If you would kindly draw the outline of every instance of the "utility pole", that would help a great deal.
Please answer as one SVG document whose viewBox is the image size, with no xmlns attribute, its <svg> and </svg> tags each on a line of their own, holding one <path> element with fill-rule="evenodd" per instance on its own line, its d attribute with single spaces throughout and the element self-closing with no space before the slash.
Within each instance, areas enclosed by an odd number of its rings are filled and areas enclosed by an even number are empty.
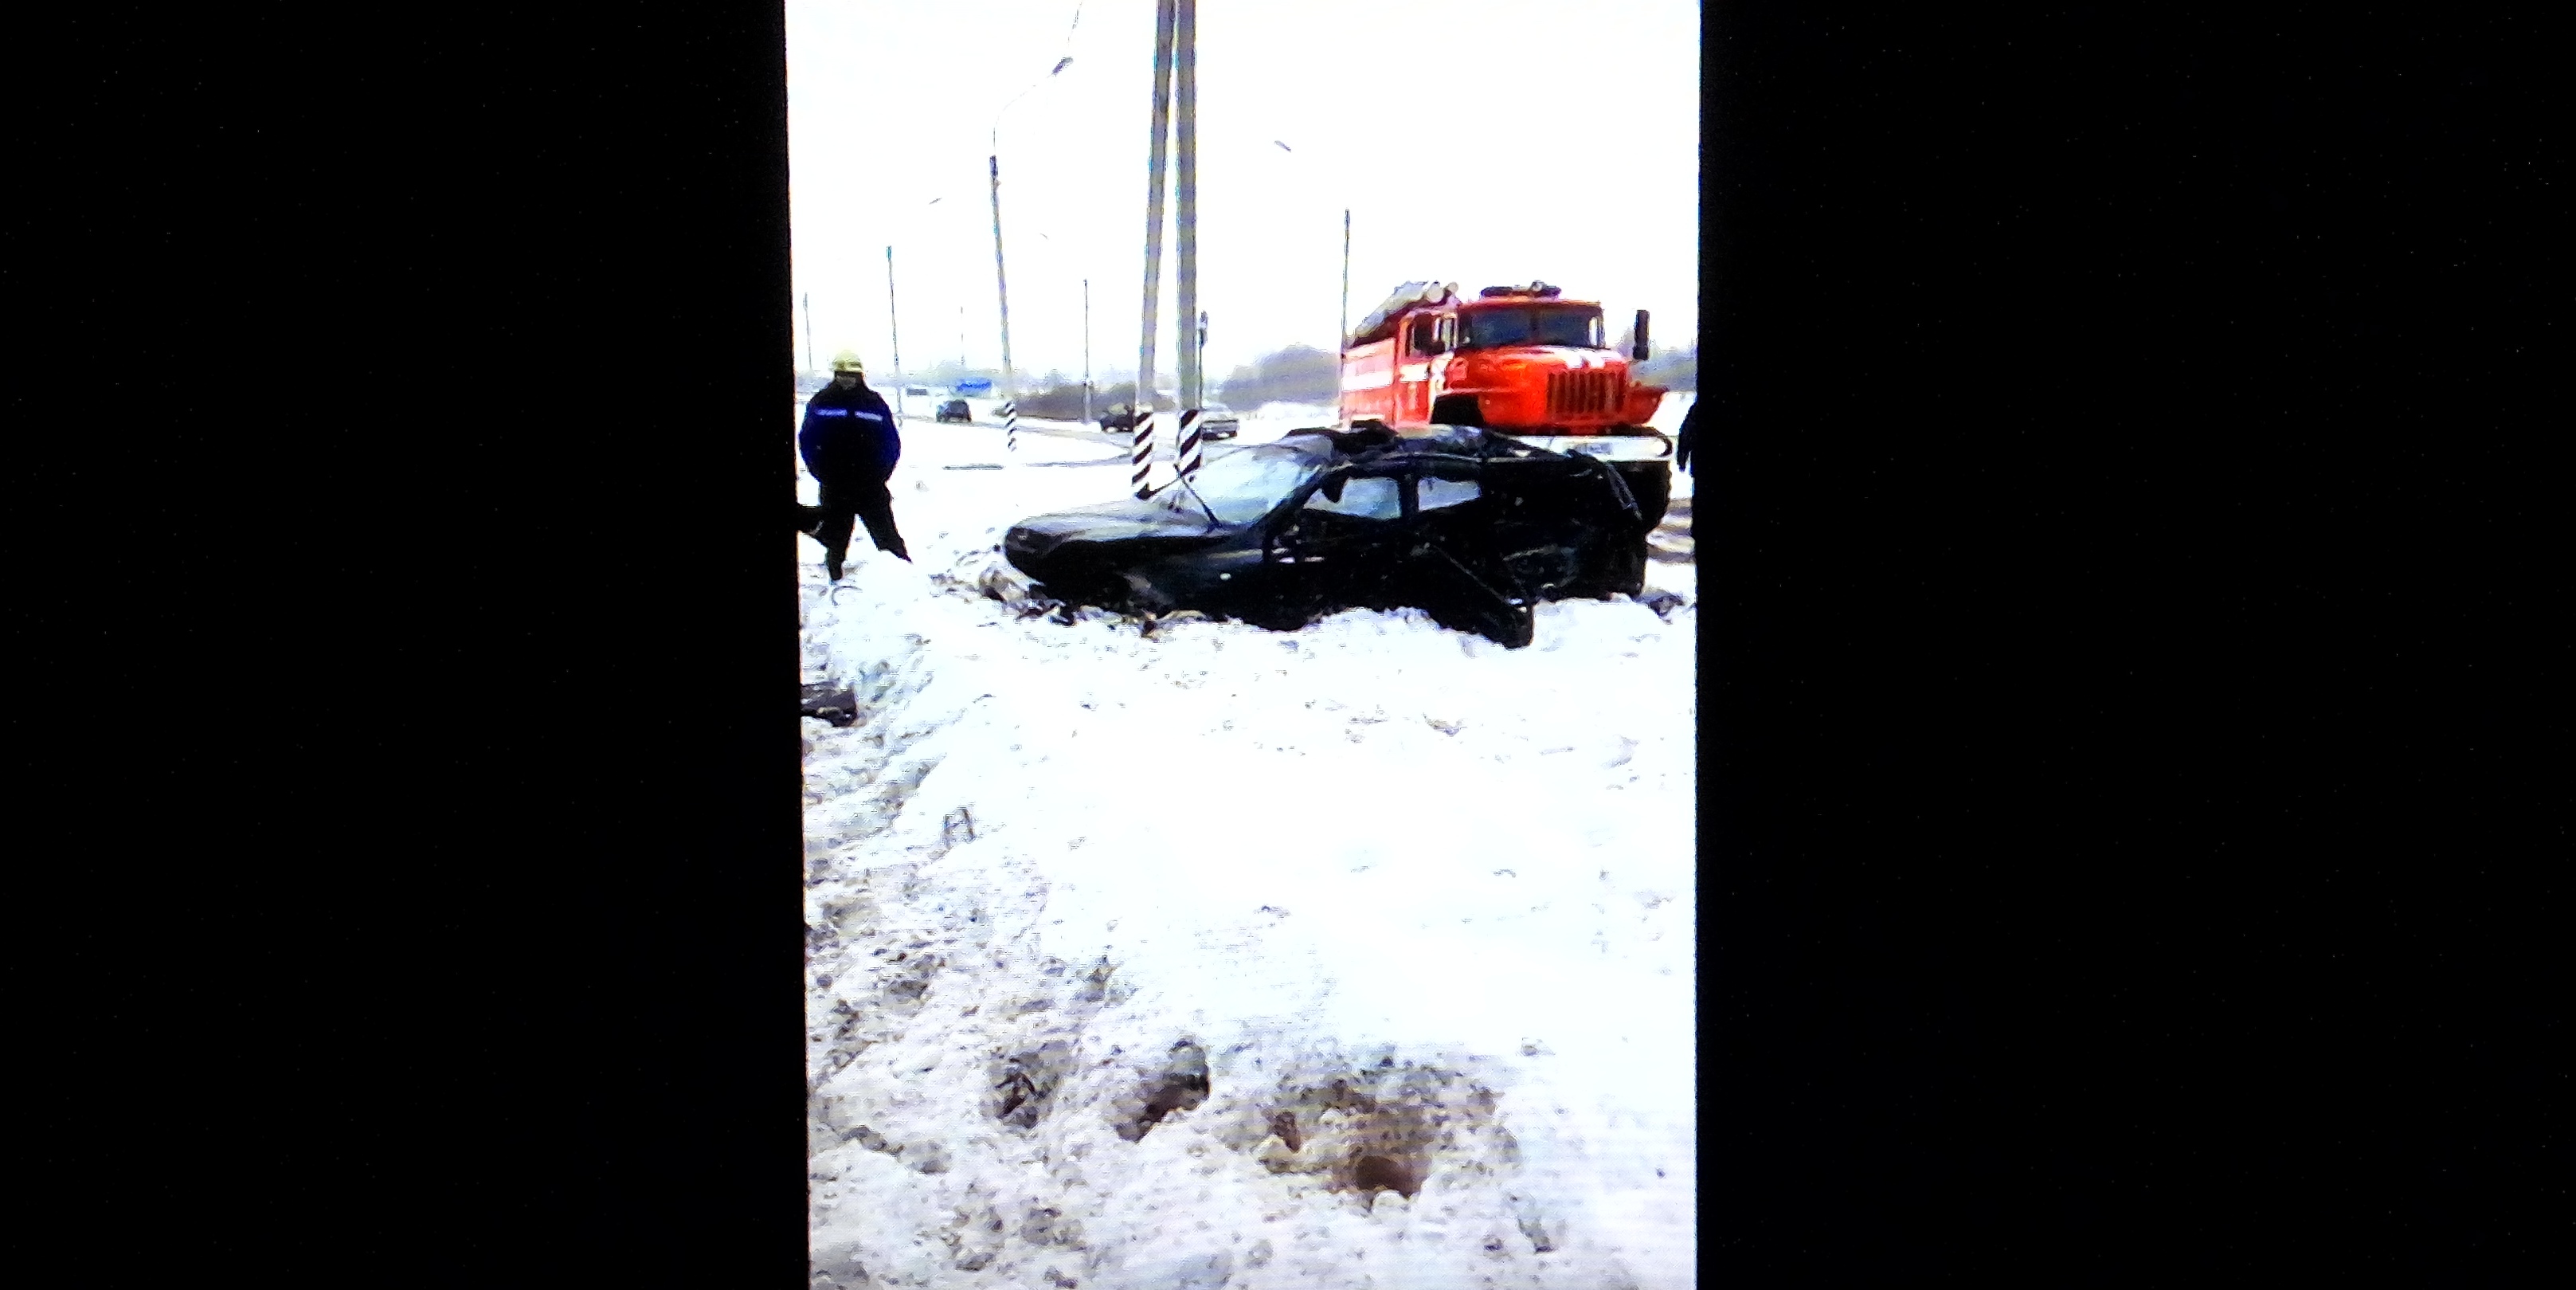
<svg viewBox="0 0 2576 1290">
<path fill-rule="evenodd" d="M 1003 385 L 1003 399 L 1000 409 L 1005 425 L 1007 447 L 1016 448 L 1016 384 L 1011 355 L 1008 328 L 1007 295 L 998 186 L 998 151 L 988 157 L 994 231 Z"/>
<path fill-rule="evenodd" d="M 893 248 L 888 244 L 886 251 L 888 280 L 890 340 L 892 348 L 895 381 L 897 392 L 896 409 L 898 421 L 906 415 L 903 368 L 900 356 L 899 327 L 897 316 Z M 811 337 L 809 316 L 809 346 Z"/>
<path fill-rule="evenodd" d="M 1177 0 L 1175 35 L 1175 229 L 1177 237 L 1176 292 L 1177 321 L 1185 328 L 1198 316 L 1197 293 L 1195 155 L 1195 0 Z M 1200 409 L 1204 403 L 1198 350 L 1196 345 L 1179 345 L 1178 400 L 1183 411 Z"/>
<path fill-rule="evenodd" d="M 1350 275 L 1351 231 L 1351 211 L 1345 207 L 1343 223 L 1344 233 L 1340 319 L 1333 351 L 1336 389 L 1336 419 L 1342 420 L 1343 397 L 1341 390 L 1341 355 L 1348 342 L 1348 299 Z"/>
<path fill-rule="evenodd" d="M 1148 496 L 1154 390 L 1154 366 L 1164 208 L 1164 176 L 1171 101 L 1171 79 L 1177 0 L 1158 0 L 1151 121 L 1152 140 L 1149 152 L 1149 193 L 1140 348 L 1134 403 L 1134 428 L 1131 443 L 1131 486 L 1138 498 Z"/>
<path fill-rule="evenodd" d="M 808 361 L 806 370 L 809 374 L 818 371 L 815 359 L 814 337 L 810 311 L 810 292 L 800 296 L 805 324 L 805 336 Z"/>
<path fill-rule="evenodd" d="M 1012 359 L 1008 327 L 1007 284 L 1004 266 L 998 171 L 998 127 L 1000 119 L 1022 97 L 1065 69 L 1073 60 L 1068 56 L 1060 59 L 1047 74 L 1016 95 L 996 114 L 989 136 L 991 146 L 988 161 L 994 232 L 1001 354 L 1003 374 L 1003 397 L 999 408 L 1006 434 L 1006 447 L 1015 450 L 1017 418 L 1015 369 Z"/>
<path fill-rule="evenodd" d="M 1082 279 L 1083 322 L 1083 423 L 1088 426 L 1093 422 L 1090 340 L 1088 278 Z"/>
</svg>

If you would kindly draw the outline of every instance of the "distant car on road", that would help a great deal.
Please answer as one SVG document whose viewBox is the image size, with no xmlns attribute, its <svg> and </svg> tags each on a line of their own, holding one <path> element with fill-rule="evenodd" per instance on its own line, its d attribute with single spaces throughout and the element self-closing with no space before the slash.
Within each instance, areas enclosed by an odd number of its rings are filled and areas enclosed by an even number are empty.
<svg viewBox="0 0 2576 1290">
<path fill-rule="evenodd" d="M 940 423 L 971 423 L 971 412 L 966 401 L 962 399 L 950 399 L 939 406 L 935 414 L 935 422 Z"/>
<path fill-rule="evenodd" d="M 1215 404 L 1204 408 L 1199 422 L 1202 438 L 1212 440 L 1230 439 L 1236 436 L 1241 429 L 1239 417 L 1223 405 Z M 1116 404 L 1096 419 L 1102 431 L 1125 431 L 1134 429 L 1135 413 L 1127 404 Z"/>
<path fill-rule="evenodd" d="M 927 386 L 907 386 L 905 392 L 908 396 L 921 397 L 930 397 L 934 392 Z"/>
</svg>

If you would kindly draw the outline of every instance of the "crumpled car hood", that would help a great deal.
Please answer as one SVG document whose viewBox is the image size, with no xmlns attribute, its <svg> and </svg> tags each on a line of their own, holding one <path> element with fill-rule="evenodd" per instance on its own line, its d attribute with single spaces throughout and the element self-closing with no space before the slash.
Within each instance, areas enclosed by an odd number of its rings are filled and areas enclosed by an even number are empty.
<svg viewBox="0 0 2576 1290">
<path fill-rule="evenodd" d="M 1072 538 L 1094 543 L 1155 539 L 1182 541 L 1220 538 L 1223 534 L 1203 513 L 1179 511 L 1165 503 L 1128 498 L 1030 517 L 1016 525 L 1006 534 L 1006 553 L 1015 558 L 1042 559 Z"/>
</svg>

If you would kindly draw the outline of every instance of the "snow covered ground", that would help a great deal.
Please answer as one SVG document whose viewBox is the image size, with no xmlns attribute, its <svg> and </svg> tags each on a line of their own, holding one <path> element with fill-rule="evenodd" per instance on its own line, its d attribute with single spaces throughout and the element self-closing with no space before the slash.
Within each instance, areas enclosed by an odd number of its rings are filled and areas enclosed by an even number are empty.
<svg viewBox="0 0 2576 1290">
<path fill-rule="evenodd" d="M 1419 613 L 1345 612 L 1294 634 L 1186 618 L 1145 625 L 1092 611 L 1060 624 L 980 591 L 1004 529 L 1023 515 L 1118 496 L 1127 474 L 1118 439 L 1069 426 L 1004 447 L 999 429 L 912 421 L 893 488 L 914 565 L 854 545 L 848 579 L 827 587 L 817 545 L 801 537 L 806 680 L 851 686 L 864 716 L 847 729 L 806 720 L 812 1240 L 816 1285 L 1191 1287 L 1672 1287 L 1695 1281 L 1693 584 L 1677 519 L 1659 535 L 1649 583 L 1685 597 L 1666 617 L 1627 600 L 1541 605 L 1533 645 L 1518 652 L 1441 628 Z M 1329 418 L 1275 407 L 1246 414 L 1245 443 Z"/>
</svg>

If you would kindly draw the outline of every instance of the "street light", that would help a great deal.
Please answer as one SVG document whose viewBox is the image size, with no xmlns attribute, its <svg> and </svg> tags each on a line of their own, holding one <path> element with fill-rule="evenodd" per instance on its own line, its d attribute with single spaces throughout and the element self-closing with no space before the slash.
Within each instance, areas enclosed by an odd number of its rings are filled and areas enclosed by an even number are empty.
<svg viewBox="0 0 2576 1290">
<path fill-rule="evenodd" d="M 1004 369 L 1004 414 L 1007 444 L 1015 448 L 1016 412 L 1016 377 L 1010 347 L 1006 276 L 999 196 L 998 161 L 998 126 L 1004 115 L 1022 98 L 1069 67 L 1073 60 L 1069 55 L 1059 59 L 1050 71 L 1007 101 L 997 113 L 989 132 L 988 169 L 993 217 L 1002 365 Z"/>
<path fill-rule="evenodd" d="M 1336 385 L 1338 391 L 1338 372 L 1339 356 L 1348 337 L 1348 314 L 1351 237 L 1351 211 L 1346 205 L 1342 211 L 1342 265 L 1340 310 L 1333 342 L 1328 351 L 1335 356 L 1337 376 Z M 1273 139 L 1273 144 L 1282 152 L 1297 160 L 1302 168 L 1306 165 L 1305 159 L 1301 157 L 1284 141 Z"/>
</svg>

